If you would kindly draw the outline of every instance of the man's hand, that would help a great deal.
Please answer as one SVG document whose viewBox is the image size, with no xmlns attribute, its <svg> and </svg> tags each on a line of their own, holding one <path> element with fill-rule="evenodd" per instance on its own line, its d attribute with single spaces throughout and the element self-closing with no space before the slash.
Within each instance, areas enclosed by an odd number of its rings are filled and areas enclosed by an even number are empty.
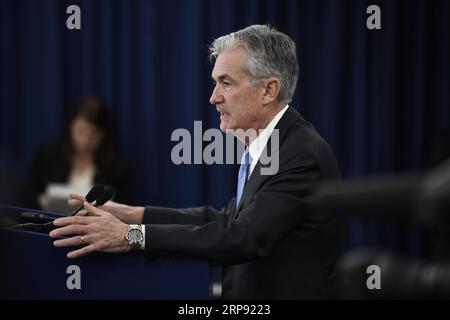
<svg viewBox="0 0 450 320">
<path fill-rule="evenodd" d="M 144 207 L 137 207 L 121 204 L 113 201 L 109 201 L 99 208 L 110 213 L 123 222 L 127 224 L 141 224 L 143 219 L 144 211 Z M 81 195 L 71 193 L 68 201 L 69 205 L 78 207 L 85 202 L 85 198 Z M 84 216 L 88 214 L 87 210 L 82 210 L 75 215 L 77 216 Z"/>
<path fill-rule="evenodd" d="M 59 247 L 77 246 L 84 245 L 82 248 L 69 252 L 67 258 L 76 258 L 94 252 L 102 252 L 117 253 L 126 252 L 131 249 L 127 241 L 124 237 L 128 230 L 128 225 L 122 222 L 110 213 L 95 207 L 86 202 L 84 206 L 89 215 L 85 216 L 77 216 L 60 218 L 53 221 L 58 228 L 50 232 L 50 237 L 55 238 L 66 236 L 71 236 L 68 238 L 54 241 L 54 246 Z"/>
</svg>

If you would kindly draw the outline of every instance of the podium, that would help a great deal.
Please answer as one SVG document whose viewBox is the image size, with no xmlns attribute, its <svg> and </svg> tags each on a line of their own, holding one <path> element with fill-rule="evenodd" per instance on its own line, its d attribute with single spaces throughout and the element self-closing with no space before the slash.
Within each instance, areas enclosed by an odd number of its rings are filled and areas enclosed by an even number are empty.
<svg viewBox="0 0 450 320">
<path fill-rule="evenodd" d="M 47 212 L 4 206 L 0 206 L 0 216 L 3 222 L 3 226 L 0 230 L 0 299 L 165 299 L 209 299 L 209 264 L 205 261 L 184 259 L 162 260 L 146 263 L 143 252 L 138 251 L 122 254 L 95 253 L 78 259 L 67 259 L 66 254 L 72 249 L 68 248 L 57 248 L 53 246 L 53 240 L 47 234 L 13 229 L 5 226 L 5 221 L 15 221 L 23 211 L 37 212 L 56 217 L 58 213 Z"/>
</svg>

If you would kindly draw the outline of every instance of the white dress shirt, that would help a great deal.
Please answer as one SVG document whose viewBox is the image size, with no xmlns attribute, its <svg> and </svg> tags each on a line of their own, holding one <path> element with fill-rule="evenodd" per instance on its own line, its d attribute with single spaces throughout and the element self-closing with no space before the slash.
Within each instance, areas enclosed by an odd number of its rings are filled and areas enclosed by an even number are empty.
<svg viewBox="0 0 450 320">
<path fill-rule="evenodd" d="M 279 121 L 282 117 L 290 105 L 286 105 L 283 109 L 278 112 L 277 114 L 265 128 L 261 130 L 256 138 L 251 143 L 249 147 L 249 152 L 252 160 L 249 173 L 248 178 L 250 177 L 261 155 L 266 146 L 271 134 Z"/>
</svg>

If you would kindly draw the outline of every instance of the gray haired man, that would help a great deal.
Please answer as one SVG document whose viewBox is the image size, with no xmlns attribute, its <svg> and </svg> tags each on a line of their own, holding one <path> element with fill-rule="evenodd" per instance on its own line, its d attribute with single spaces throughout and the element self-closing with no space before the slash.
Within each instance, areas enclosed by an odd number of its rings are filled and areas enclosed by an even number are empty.
<svg viewBox="0 0 450 320">
<path fill-rule="evenodd" d="M 236 197 L 232 199 L 226 209 L 219 211 L 207 206 L 195 208 L 177 209 L 150 206 L 144 207 L 133 207 L 110 202 L 99 209 L 85 203 L 85 211 L 78 216 L 58 219 L 54 222 L 58 228 L 51 232 L 52 238 L 72 234 L 70 238 L 54 241 L 56 247 L 86 245 L 68 254 L 72 259 L 96 251 L 111 252 L 125 252 L 133 249 L 142 250 L 149 261 L 166 256 L 189 256 L 208 260 L 213 264 L 223 266 L 223 299 L 319 299 L 335 297 L 335 276 L 334 267 L 339 251 L 339 229 L 334 218 L 328 214 L 311 214 L 304 209 L 305 197 L 314 185 L 322 179 L 339 177 L 339 169 L 331 148 L 296 110 L 289 106 L 294 93 L 299 72 L 295 44 L 288 36 L 265 25 L 254 25 L 214 40 L 210 48 L 212 58 L 215 62 L 212 75 L 216 85 L 210 99 L 220 115 L 220 129 L 225 132 L 231 130 L 254 130 L 258 134 L 248 137 L 237 136 L 246 146 L 239 173 Z M 269 141 L 276 132 L 279 142 L 276 150 L 269 150 L 277 154 L 279 163 L 277 172 L 270 175 L 260 174 L 263 166 L 260 156 L 270 146 Z M 73 195 L 70 202 L 77 205 L 84 200 L 81 196 Z"/>
</svg>

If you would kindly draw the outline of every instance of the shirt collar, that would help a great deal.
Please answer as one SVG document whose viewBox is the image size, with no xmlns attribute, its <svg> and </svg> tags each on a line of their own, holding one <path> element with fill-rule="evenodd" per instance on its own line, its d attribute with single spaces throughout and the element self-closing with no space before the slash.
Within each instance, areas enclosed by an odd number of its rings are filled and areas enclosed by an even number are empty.
<svg viewBox="0 0 450 320">
<path fill-rule="evenodd" d="M 275 127 L 286 111 L 290 105 L 286 105 L 282 110 L 280 110 L 267 126 L 259 132 L 258 136 L 252 141 L 249 147 L 249 151 L 251 158 L 252 167 L 254 167 L 258 161 Z"/>
</svg>

